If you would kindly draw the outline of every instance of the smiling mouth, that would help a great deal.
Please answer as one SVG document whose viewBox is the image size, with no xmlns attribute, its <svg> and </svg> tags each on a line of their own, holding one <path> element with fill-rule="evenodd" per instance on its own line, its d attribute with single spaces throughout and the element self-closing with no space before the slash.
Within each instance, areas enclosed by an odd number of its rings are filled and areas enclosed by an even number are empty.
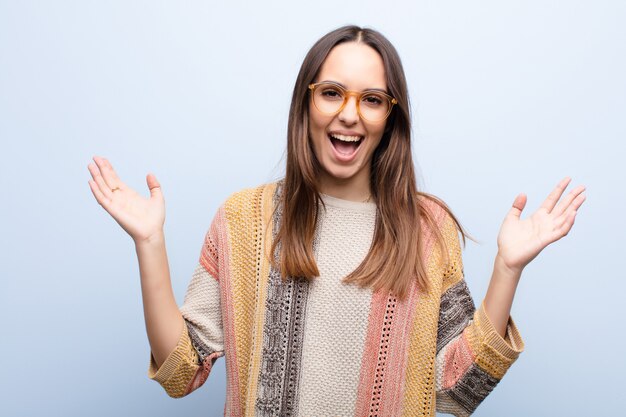
<svg viewBox="0 0 626 417">
<path fill-rule="evenodd" d="M 329 134 L 329 138 L 335 150 L 340 154 L 347 156 L 354 154 L 359 147 L 363 140 L 364 136 L 349 136 L 337 134 Z"/>
</svg>

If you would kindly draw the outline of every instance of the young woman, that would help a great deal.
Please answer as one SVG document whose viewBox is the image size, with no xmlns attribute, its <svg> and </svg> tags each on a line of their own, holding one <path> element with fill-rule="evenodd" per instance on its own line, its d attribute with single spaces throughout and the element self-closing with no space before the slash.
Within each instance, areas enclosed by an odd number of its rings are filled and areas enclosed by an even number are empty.
<svg viewBox="0 0 626 417">
<path fill-rule="evenodd" d="M 172 397 L 184 396 L 204 383 L 216 358 L 225 356 L 227 375 L 226 415 L 377 416 L 431 416 L 437 411 L 469 416 L 491 391 L 524 348 L 522 340 L 509 312 L 522 270 L 543 248 L 567 234 L 585 197 L 581 185 L 561 199 L 570 179 L 563 179 L 531 218 L 519 219 L 527 198 L 520 193 L 501 226 L 493 274 L 485 299 L 476 310 L 464 280 L 459 234 L 463 229 L 443 202 L 416 189 L 410 142 L 410 117 L 406 82 L 399 56 L 389 41 L 376 31 L 349 26 L 328 33 L 311 48 L 303 63 L 294 88 L 289 119 L 286 175 L 282 181 L 235 193 L 219 208 L 205 239 L 183 306 L 179 310 L 172 292 L 163 232 L 164 202 L 159 182 L 151 173 L 146 177 L 151 196 L 147 200 L 121 182 L 108 160 L 94 156 L 89 184 L 97 201 L 134 239 L 139 262 L 146 326 L 152 353 L 149 373 Z"/>
</svg>

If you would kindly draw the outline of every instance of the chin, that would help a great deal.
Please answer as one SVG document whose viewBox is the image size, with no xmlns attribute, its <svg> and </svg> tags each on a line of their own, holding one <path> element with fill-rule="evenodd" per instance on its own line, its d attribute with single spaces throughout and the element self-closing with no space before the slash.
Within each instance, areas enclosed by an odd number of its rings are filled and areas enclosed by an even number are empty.
<svg viewBox="0 0 626 417">
<path fill-rule="evenodd" d="M 324 169 L 327 179 L 331 181 L 344 182 L 349 181 L 357 177 L 359 170 L 354 167 L 344 167 L 336 166 L 329 169 Z"/>
</svg>

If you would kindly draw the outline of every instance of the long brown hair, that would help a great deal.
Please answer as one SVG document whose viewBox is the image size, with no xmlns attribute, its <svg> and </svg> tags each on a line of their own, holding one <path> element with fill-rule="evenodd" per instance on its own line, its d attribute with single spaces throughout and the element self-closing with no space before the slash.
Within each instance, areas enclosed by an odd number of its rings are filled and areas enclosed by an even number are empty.
<svg viewBox="0 0 626 417">
<path fill-rule="evenodd" d="M 295 84 L 289 114 L 286 171 L 279 203 L 283 216 L 271 249 L 277 256 L 271 258 L 284 277 L 290 276 L 311 279 L 320 275 L 314 257 L 313 243 L 319 206 L 322 202 L 317 180 L 322 168 L 314 153 L 309 137 L 309 99 L 307 86 L 315 80 L 329 52 L 337 45 L 347 42 L 362 42 L 376 50 L 383 60 L 388 91 L 397 101 L 386 123 L 384 134 L 372 158 L 370 185 L 373 199 L 377 204 L 377 215 L 372 245 L 364 260 L 344 281 L 379 290 L 388 290 L 401 299 L 407 295 L 414 281 L 423 291 L 428 289 L 426 271 L 420 255 L 423 242 L 420 218 L 434 231 L 436 241 L 443 253 L 446 254 L 444 239 L 437 226 L 433 215 L 426 207 L 428 200 L 439 204 L 453 219 L 465 242 L 465 233 L 456 218 L 442 201 L 417 189 L 411 150 L 411 124 L 409 100 L 406 81 L 399 55 L 391 43 L 378 31 L 354 26 L 344 26 L 325 35 L 314 44 L 304 59 Z"/>
</svg>

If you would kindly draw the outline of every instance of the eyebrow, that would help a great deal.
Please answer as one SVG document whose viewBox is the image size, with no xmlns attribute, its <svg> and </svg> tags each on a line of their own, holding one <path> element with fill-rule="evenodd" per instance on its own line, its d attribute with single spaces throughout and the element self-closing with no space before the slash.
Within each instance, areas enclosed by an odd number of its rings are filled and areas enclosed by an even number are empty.
<svg viewBox="0 0 626 417">
<path fill-rule="evenodd" d="M 330 83 L 335 84 L 345 89 L 345 90 L 349 90 L 346 86 L 336 81 L 330 80 L 325 80 L 320 82 L 326 83 Z M 389 92 L 384 89 L 376 88 L 368 88 L 364 90 L 362 90 L 362 92 L 373 91 L 377 91 L 382 92 L 386 94 L 389 94 Z"/>
</svg>

